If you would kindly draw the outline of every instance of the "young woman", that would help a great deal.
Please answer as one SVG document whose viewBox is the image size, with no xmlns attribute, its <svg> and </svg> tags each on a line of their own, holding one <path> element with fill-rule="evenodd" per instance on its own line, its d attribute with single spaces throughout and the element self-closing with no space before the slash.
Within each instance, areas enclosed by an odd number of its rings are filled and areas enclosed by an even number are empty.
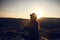
<svg viewBox="0 0 60 40">
<path fill-rule="evenodd" d="M 33 14 L 30 14 L 30 21 L 27 25 L 28 33 L 28 40 L 39 40 L 39 36 L 38 29 L 38 22 L 36 21 L 37 17 L 35 13 L 31 13 Z"/>
</svg>

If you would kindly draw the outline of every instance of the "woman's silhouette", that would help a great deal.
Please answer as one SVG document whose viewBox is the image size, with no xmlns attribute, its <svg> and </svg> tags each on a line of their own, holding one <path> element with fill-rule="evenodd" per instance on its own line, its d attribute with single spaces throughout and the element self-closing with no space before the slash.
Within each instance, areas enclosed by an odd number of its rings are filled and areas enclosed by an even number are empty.
<svg viewBox="0 0 60 40">
<path fill-rule="evenodd" d="M 28 40 L 38 40 L 39 38 L 38 27 L 38 22 L 36 21 L 37 17 L 35 13 L 31 13 L 33 14 L 30 14 L 30 21 L 27 25 L 28 33 L 29 31 L 28 36 Z"/>
</svg>

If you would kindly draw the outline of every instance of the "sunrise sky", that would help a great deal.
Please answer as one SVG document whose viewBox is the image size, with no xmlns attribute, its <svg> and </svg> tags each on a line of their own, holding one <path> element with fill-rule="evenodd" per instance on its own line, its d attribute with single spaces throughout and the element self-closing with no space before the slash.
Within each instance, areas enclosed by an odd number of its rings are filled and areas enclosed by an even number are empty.
<svg viewBox="0 0 60 40">
<path fill-rule="evenodd" d="M 0 7 L 1 8 L 0 11 L 0 17 L 6 17 L 10 18 L 8 17 L 13 18 L 24 18 L 29 19 L 29 15 L 34 12 L 36 13 L 38 17 L 52 17 L 56 18 L 54 17 L 59 18 L 60 18 L 60 2 L 59 4 L 60 1 L 56 0 L 1 0 L 0 3 L 1 4 Z M 41 16 L 39 16 L 39 15 L 40 15 Z"/>
</svg>

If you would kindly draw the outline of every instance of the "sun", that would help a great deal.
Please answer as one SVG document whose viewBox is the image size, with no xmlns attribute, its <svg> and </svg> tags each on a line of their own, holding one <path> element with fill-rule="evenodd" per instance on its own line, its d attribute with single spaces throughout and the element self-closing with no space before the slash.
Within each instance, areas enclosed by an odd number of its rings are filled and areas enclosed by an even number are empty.
<svg viewBox="0 0 60 40">
<path fill-rule="evenodd" d="M 37 9 L 32 12 L 36 13 L 37 17 L 37 19 L 41 18 L 41 14 L 42 14 L 40 10 L 38 9 Z"/>
<path fill-rule="evenodd" d="M 36 10 L 35 12 L 37 16 L 37 18 L 41 18 L 41 11 L 40 10 Z"/>
</svg>

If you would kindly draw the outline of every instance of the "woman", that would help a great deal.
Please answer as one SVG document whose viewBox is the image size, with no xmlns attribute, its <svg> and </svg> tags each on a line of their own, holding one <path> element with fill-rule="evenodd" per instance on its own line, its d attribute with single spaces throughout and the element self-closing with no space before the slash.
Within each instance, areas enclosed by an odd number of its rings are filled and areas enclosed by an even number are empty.
<svg viewBox="0 0 60 40">
<path fill-rule="evenodd" d="M 33 14 L 30 14 L 30 21 L 27 26 L 28 32 L 29 32 L 28 35 L 28 39 L 31 40 L 38 40 L 39 38 L 38 27 L 38 22 L 36 21 L 37 17 L 35 13 L 31 13 Z"/>
</svg>

